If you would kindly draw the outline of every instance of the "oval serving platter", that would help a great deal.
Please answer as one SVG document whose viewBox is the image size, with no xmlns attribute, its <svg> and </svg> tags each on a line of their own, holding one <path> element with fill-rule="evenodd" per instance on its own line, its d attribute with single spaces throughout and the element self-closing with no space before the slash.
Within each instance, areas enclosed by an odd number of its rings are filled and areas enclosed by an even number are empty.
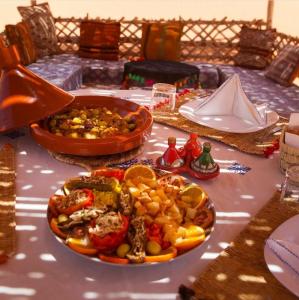
<svg viewBox="0 0 299 300">
<path fill-rule="evenodd" d="M 184 241 L 176 252 L 176 254 L 172 257 L 167 257 L 168 249 L 162 251 L 160 255 L 167 255 L 155 261 L 155 255 L 152 256 L 148 254 L 145 256 L 150 259 L 140 263 L 134 263 L 129 261 L 125 263 L 112 260 L 102 259 L 100 258 L 102 254 L 98 253 L 102 251 L 97 251 L 96 253 L 84 254 L 72 247 L 68 244 L 69 234 L 64 238 L 58 236 L 56 230 L 53 230 L 51 223 L 52 219 L 57 218 L 53 212 L 51 205 L 48 205 L 47 214 L 47 218 L 50 230 L 54 237 L 71 251 L 80 256 L 97 262 L 109 265 L 118 266 L 137 267 L 163 264 L 175 261 L 197 250 L 207 243 L 214 229 L 216 215 L 214 205 L 212 201 L 203 190 L 205 194 L 205 199 L 202 205 L 197 211 L 197 216 L 201 216 L 201 217 L 209 215 L 210 219 L 209 223 L 204 229 L 204 238 L 200 242 L 196 242 L 197 237 L 196 234 L 192 237 L 192 232 L 190 239 L 195 241 L 193 248 L 187 245 L 186 249 L 181 249 L 182 244 L 184 246 Z M 191 185 L 194 186 L 189 180 L 181 176 L 173 174 L 163 170 L 158 169 L 154 169 L 158 181 L 162 178 L 180 178 L 185 181 L 183 190 L 187 188 Z M 65 194 L 70 192 L 64 186 L 57 191 L 56 191 L 55 195 L 60 196 L 65 196 Z M 114 250 L 113 254 L 109 254 L 108 257 L 117 257 Z M 175 248 L 174 244 L 169 247 Z M 105 258 L 107 256 L 105 252 L 104 254 Z M 128 239 L 125 238 L 126 244 Z M 182 208 L 183 213 L 186 213 Z M 157 214 L 159 216 L 159 210 Z M 182 222 L 180 225 L 184 225 Z M 88 224 L 83 226 L 89 226 Z M 136 202 L 136 197 L 134 201 Z M 136 215 L 136 208 L 135 213 Z"/>
</svg>

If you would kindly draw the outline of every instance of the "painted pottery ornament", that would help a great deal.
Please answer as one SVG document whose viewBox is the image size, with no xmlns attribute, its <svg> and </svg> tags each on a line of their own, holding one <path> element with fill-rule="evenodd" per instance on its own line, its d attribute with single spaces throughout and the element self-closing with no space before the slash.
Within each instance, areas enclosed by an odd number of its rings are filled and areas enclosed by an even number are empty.
<svg viewBox="0 0 299 300">
<path fill-rule="evenodd" d="M 211 144 L 207 142 L 206 141 L 203 145 L 203 151 L 201 155 L 197 158 L 191 162 L 191 169 L 197 172 L 205 174 L 211 174 L 216 172 L 220 169 L 217 163 L 215 163 L 210 153 L 211 149 Z"/>
<path fill-rule="evenodd" d="M 191 133 L 187 142 L 186 143 L 179 151 L 180 156 L 184 159 L 186 165 L 187 164 L 189 166 L 191 162 L 192 161 L 198 157 L 201 153 L 202 152 L 202 148 L 199 142 L 198 141 L 198 135 L 195 133 Z"/>
<path fill-rule="evenodd" d="M 180 156 L 178 151 L 175 146 L 176 146 L 176 138 L 174 137 L 169 137 L 168 140 L 168 144 L 169 146 L 162 156 L 159 158 L 158 162 L 160 166 L 170 168 L 176 168 L 180 167 L 184 165 L 184 161 Z"/>
</svg>

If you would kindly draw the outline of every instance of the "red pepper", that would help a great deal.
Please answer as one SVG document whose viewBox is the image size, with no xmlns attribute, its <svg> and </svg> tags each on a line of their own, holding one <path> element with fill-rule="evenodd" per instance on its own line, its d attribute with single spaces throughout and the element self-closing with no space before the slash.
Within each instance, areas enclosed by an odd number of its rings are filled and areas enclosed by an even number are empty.
<svg viewBox="0 0 299 300">
<path fill-rule="evenodd" d="M 86 199 L 82 201 L 78 201 L 77 203 L 72 205 L 65 208 L 58 205 L 59 202 L 63 202 L 66 197 L 68 197 L 69 196 L 55 195 L 49 199 L 49 206 L 51 210 L 54 215 L 61 214 L 71 215 L 73 213 L 84 208 L 92 206 L 94 199 L 94 195 L 91 190 L 87 189 L 83 189 L 78 191 L 83 191 L 86 195 Z M 56 211 L 57 213 L 54 212 Z"/>
<path fill-rule="evenodd" d="M 104 236 L 105 237 L 100 237 L 92 233 L 89 233 L 89 235 L 90 239 L 94 246 L 96 248 L 102 252 L 110 252 L 116 249 L 124 240 L 128 231 L 129 223 L 128 217 L 122 215 L 122 221 L 123 225 L 121 229 L 115 232 L 110 233 Z"/>
<path fill-rule="evenodd" d="M 161 249 L 166 249 L 170 247 L 170 242 L 167 242 L 163 240 L 164 235 L 163 230 L 161 225 L 154 223 L 152 223 L 146 226 L 147 241 L 148 240 L 157 242 L 163 248 Z"/>
<path fill-rule="evenodd" d="M 109 177 L 113 177 L 119 180 L 120 181 L 122 181 L 124 177 L 124 170 L 116 168 L 100 168 L 98 169 L 93 171 L 92 176 L 100 176 Z"/>
</svg>

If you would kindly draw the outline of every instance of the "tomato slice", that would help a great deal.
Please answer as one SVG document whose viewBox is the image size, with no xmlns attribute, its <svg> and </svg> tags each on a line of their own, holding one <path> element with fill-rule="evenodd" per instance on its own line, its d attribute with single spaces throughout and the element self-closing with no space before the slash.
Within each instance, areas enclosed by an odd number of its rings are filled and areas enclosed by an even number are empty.
<svg viewBox="0 0 299 300">
<path fill-rule="evenodd" d="M 124 171 L 123 169 L 113 168 L 108 168 L 104 167 L 106 168 L 100 168 L 92 172 L 92 176 L 100 176 L 109 177 L 113 177 L 119 180 L 120 181 L 122 181 L 124 177 Z"/>
<path fill-rule="evenodd" d="M 94 199 L 94 195 L 91 190 L 87 189 L 76 189 L 78 190 L 74 190 L 74 192 L 82 192 L 86 195 L 85 196 L 86 199 L 82 200 L 78 199 L 78 202 L 76 202 L 66 207 L 58 205 L 61 203 L 67 203 L 66 197 L 71 197 L 71 194 L 67 196 L 57 195 L 52 196 L 49 201 L 49 206 L 52 212 L 56 217 L 58 213 L 59 214 L 63 214 L 70 215 L 76 211 L 80 210 L 84 208 L 92 206 Z"/>
<path fill-rule="evenodd" d="M 90 239 L 94 246 L 96 248 L 102 252 L 110 252 L 116 249 L 124 240 L 128 231 L 129 223 L 128 217 L 122 215 L 122 221 L 123 225 L 121 229 L 115 232 L 112 232 L 102 237 L 97 236 L 96 234 L 90 233 L 89 234 Z"/>
</svg>

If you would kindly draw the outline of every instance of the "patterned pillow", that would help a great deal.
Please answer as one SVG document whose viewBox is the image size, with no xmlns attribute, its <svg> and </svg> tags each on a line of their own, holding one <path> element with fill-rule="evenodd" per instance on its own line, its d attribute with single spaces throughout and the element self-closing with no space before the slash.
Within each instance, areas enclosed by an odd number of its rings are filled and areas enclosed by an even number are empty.
<svg viewBox="0 0 299 300">
<path fill-rule="evenodd" d="M 80 33 L 79 50 L 78 54 L 82 57 L 93 58 L 104 60 L 118 60 L 119 52 L 120 26 L 120 22 L 105 22 L 94 20 L 83 20 L 80 25 Z"/>
<path fill-rule="evenodd" d="M 234 57 L 234 61 L 236 65 L 245 67 L 261 69 L 265 68 L 266 66 L 270 64 L 272 57 L 274 44 L 276 36 L 276 30 L 272 29 L 262 30 L 254 28 L 250 28 L 246 26 L 243 26 L 240 33 L 240 40 L 239 44 L 240 48 L 238 54 Z"/>
<path fill-rule="evenodd" d="M 287 45 L 289 46 L 284 47 L 277 57 L 273 61 L 266 71 L 265 76 L 285 86 L 290 86 L 298 74 L 299 76 L 299 46 L 293 46 Z"/>
<path fill-rule="evenodd" d="M 182 33 L 183 25 L 179 22 L 168 22 L 164 23 L 144 23 L 142 28 L 142 32 L 141 51 L 143 58 L 150 60 L 165 60 L 176 61 L 180 59 L 180 41 Z"/>
<path fill-rule="evenodd" d="M 15 25 L 6 25 L 5 30 L 8 39 L 10 44 L 15 44 L 18 50 L 21 60 L 22 65 L 27 65 L 32 63 L 35 62 L 37 57 L 35 48 L 30 34 L 30 30 L 28 25 L 25 20 Z"/>
<path fill-rule="evenodd" d="M 32 38 L 36 48 L 38 58 L 48 55 L 54 54 L 58 52 L 58 42 L 56 34 L 55 22 L 50 10 L 48 3 L 42 3 L 40 4 L 31 6 L 23 7 L 17 7 L 17 8 L 23 19 L 27 21 L 30 29 Z"/>
</svg>

